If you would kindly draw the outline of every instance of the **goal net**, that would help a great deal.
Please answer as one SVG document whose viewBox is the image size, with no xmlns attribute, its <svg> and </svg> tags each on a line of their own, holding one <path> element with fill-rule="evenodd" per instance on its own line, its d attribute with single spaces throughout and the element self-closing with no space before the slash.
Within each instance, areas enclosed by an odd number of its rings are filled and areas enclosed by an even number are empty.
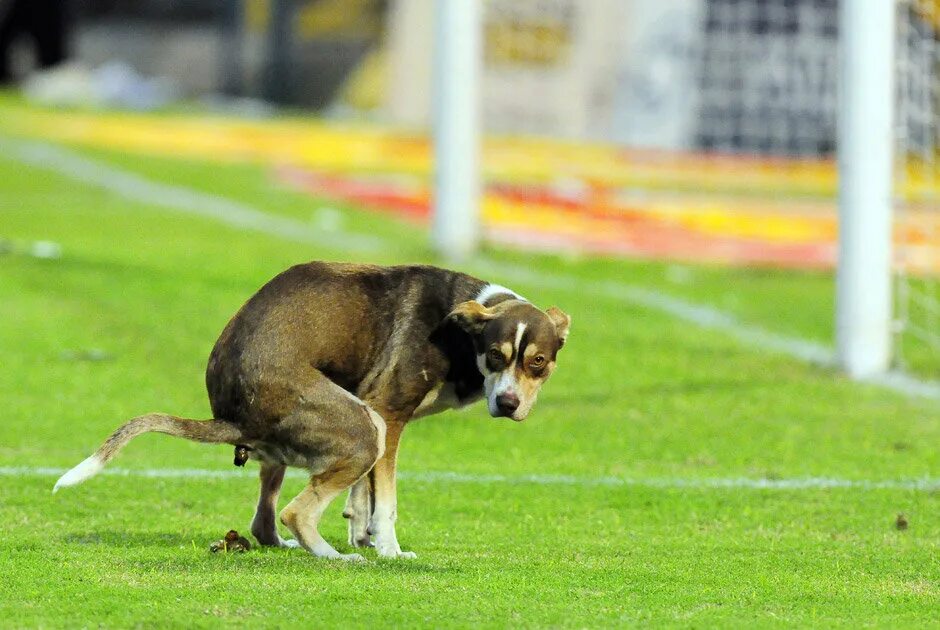
<svg viewBox="0 0 940 630">
<path fill-rule="evenodd" d="M 896 53 L 898 97 L 896 119 L 896 251 L 895 355 L 901 367 L 920 372 L 938 373 L 937 358 L 940 354 L 940 219 L 940 184 L 937 155 L 940 143 L 940 4 L 937 0 L 902 0 L 899 4 L 898 35 Z"/>
</svg>

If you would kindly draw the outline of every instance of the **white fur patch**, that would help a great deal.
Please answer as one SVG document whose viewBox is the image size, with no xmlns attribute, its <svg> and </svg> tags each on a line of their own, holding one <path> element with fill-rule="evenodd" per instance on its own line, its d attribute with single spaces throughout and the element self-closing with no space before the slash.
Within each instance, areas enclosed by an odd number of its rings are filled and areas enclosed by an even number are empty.
<svg viewBox="0 0 940 630">
<path fill-rule="evenodd" d="M 371 420 L 376 428 L 379 451 L 377 459 L 383 457 L 385 449 L 387 425 L 383 417 L 377 412 L 367 405 L 365 405 Z"/>
<path fill-rule="evenodd" d="M 527 326 L 525 323 L 519 322 L 517 325 L 517 329 L 513 349 L 518 359 L 518 354 L 521 342 L 524 332 Z"/>
<path fill-rule="evenodd" d="M 512 394 L 519 395 L 516 376 L 511 368 L 499 373 L 499 376 L 495 383 L 491 397 L 493 409 L 496 409 L 496 399 L 503 394 Z"/>
<path fill-rule="evenodd" d="M 487 284 L 473 300 L 479 303 L 485 305 L 486 301 L 496 295 L 503 294 L 508 294 L 519 300 L 529 301 L 514 291 L 504 286 L 496 284 Z"/>
<path fill-rule="evenodd" d="M 61 476 L 53 488 L 53 492 L 57 492 L 60 488 L 72 486 L 76 485 L 97 474 L 104 468 L 104 464 L 96 455 L 92 455 L 84 460 Z"/>
</svg>

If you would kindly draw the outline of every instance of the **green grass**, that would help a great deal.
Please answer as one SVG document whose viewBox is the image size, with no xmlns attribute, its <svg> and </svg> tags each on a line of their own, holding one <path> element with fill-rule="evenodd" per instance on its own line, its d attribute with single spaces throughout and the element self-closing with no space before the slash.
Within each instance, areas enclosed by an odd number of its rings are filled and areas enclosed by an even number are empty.
<svg viewBox="0 0 940 630">
<path fill-rule="evenodd" d="M 675 262 L 648 262 L 566 256 L 539 256 L 543 267 L 599 280 L 608 279 L 657 288 L 675 296 L 714 306 L 747 322 L 781 334 L 807 339 L 830 346 L 834 345 L 835 284 L 832 273 L 813 271 L 792 271 L 761 267 L 740 269 L 716 265 L 693 265 Z M 117 153 L 112 151 L 83 149 L 83 153 L 138 173 L 156 181 L 186 186 L 241 200 L 271 212 L 306 221 L 314 219 L 323 206 L 345 209 L 344 226 L 350 230 L 382 236 L 390 244 L 385 256 L 397 260 L 427 259 L 430 254 L 422 240 L 416 240 L 413 227 L 389 221 L 376 221 L 374 216 L 328 200 L 313 203 L 309 197 L 277 187 L 267 169 L 252 164 L 232 165 L 222 168 L 228 176 L 218 177 L 219 166 L 214 163 Z M 940 352 L 905 330 L 897 339 L 902 351 L 901 368 L 928 379 L 940 380 Z M 934 320 L 921 304 L 909 303 L 909 319 L 922 328 L 930 328 Z M 924 295 L 937 290 L 937 279 L 909 278 L 911 292 Z M 532 254 L 490 251 L 489 256 L 527 267 Z"/>
<path fill-rule="evenodd" d="M 246 529 L 256 495 L 254 480 L 101 478 L 51 496 L 51 476 L 0 477 L 0 625 L 11 627 L 116 626 L 495 626 L 936 626 L 940 599 L 940 492 L 865 488 L 780 490 L 682 488 L 401 480 L 399 532 L 403 547 L 420 554 L 415 562 L 377 561 L 358 566 L 314 559 L 298 551 L 257 551 L 235 556 L 212 556 L 206 546 L 230 528 Z M 940 406 L 849 382 L 838 375 L 745 347 L 730 339 L 622 302 L 512 284 L 544 307 L 555 303 L 573 315 L 572 336 L 530 419 L 521 424 L 490 420 L 481 408 L 422 420 L 405 432 L 402 471 L 659 479 L 831 477 L 876 480 L 935 477 L 940 469 Z M 202 375 L 207 354 L 228 317 L 267 279 L 290 264 L 315 258 L 350 259 L 342 250 L 317 249 L 175 215 L 0 158 L 0 239 L 61 242 L 63 258 L 43 261 L 18 251 L 0 256 L 0 401 L 0 466 L 70 466 L 86 456 L 120 421 L 159 409 L 193 417 L 208 416 Z M 610 279 L 649 286 L 732 310 L 746 320 L 823 341 L 828 339 L 831 281 L 827 275 L 690 267 L 678 275 L 670 265 L 619 261 L 574 260 L 489 250 L 488 257 L 504 264 L 574 275 L 586 283 Z M 295 218 L 309 219 L 320 203 L 273 186 L 263 169 L 97 153 L 93 155 L 157 179 L 217 193 Z M 128 446 L 115 467 L 231 469 L 231 450 L 148 435 Z M 380 236 L 394 244 L 372 258 L 377 262 L 432 261 L 420 230 L 343 207 L 347 228 Z M 341 550 L 347 547 L 339 503 L 328 511 L 322 531 Z M 95 348 L 107 352 L 108 361 L 76 361 L 67 353 Z M 898 511 L 909 516 L 908 531 L 893 528 Z M 302 480 L 290 478 L 284 496 L 300 491 Z"/>
</svg>

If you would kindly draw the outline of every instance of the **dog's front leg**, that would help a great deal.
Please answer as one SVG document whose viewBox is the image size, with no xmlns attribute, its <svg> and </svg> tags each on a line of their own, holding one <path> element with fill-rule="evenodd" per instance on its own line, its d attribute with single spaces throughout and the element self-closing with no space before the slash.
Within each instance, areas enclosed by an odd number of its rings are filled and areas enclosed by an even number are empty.
<svg viewBox="0 0 940 630">
<path fill-rule="evenodd" d="M 397 515 L 397 504 L 395 472 L 397 457 L 397 452 L 401 434 L 404 428 L 404 422 L 387 422 L 386 445 L 384 454 L 376 463 L 373 469 L 373 478 L 375 501 L 370 529 L 375 538 L 375 547 L 379 557 L 404 558 L 416 558 L 416 553 L 402 551 L 398 542 L 395 527 Z"/>
</svg>

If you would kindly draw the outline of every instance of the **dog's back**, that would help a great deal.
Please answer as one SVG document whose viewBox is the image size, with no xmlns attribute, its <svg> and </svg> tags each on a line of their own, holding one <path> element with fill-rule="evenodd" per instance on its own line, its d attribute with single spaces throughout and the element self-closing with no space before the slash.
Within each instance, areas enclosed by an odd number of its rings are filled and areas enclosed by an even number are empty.
<svg viewBox="0 0 940 630">
<path fill-rule="evenodd" d="M 265 424 L 279 416 L 299 393 L 290 391 L 293 384 L 305 382 L 300 373 L 314 367 L 347 391 L 358 393 L 364 383 L 390 365 L 409 362 L 408 353 L 427 353 L 429 335 L 447 314 L 455 295 L 473 294 L 486 283 L 464 274 L 428 266 L 405 266 L 385 267 L 337 263 L 313 262 L 292 267 L 271 280 L 245 304 L 224 329 L 208 360 L 206 383 L 214 416 L 242 424 L 250 433 L 263 432 Z"/>
</svg>

